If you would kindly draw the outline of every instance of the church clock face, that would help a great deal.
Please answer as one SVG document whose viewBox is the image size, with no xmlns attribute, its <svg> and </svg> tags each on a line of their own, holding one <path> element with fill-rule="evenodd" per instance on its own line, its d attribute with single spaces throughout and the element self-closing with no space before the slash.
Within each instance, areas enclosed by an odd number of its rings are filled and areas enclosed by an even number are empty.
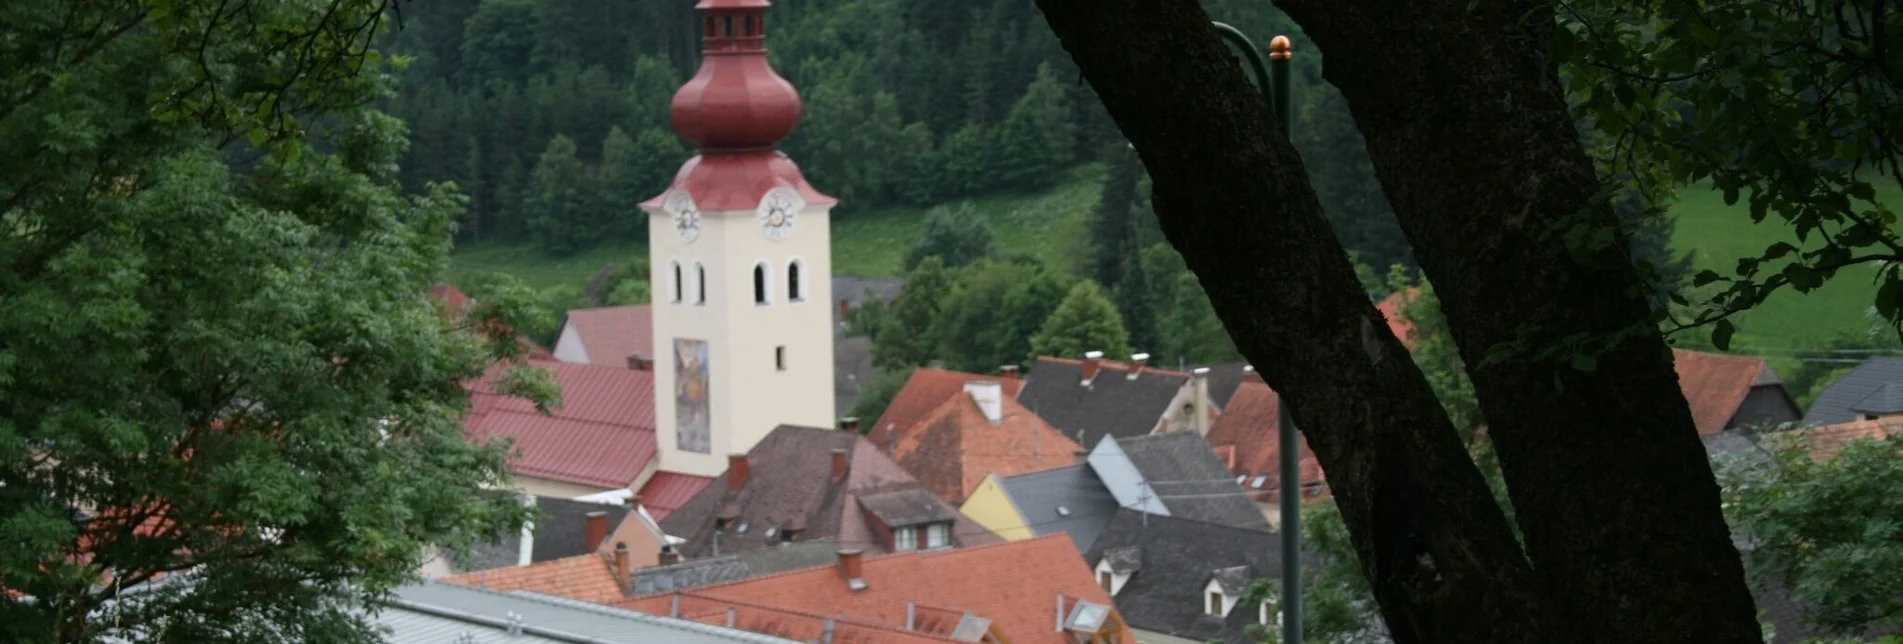
<svg viewBox="0 0 1903 644">
<path fill-rule="evenodd" d="M 665 208 L 671 215 L 677 234 L 683 243 L 691 243 L 696 240 L 700 231 L 701 215 L 690 194 L 685 189 L 674 193 L 669 199 Z"/>
<path fill-rule="evenodd" d="M 772 240 L 782 240 L 788 238 L 793 232 L 798 211 L 803 208 L 803 203 L 797 193 L 785 188 L 777 188 L 768 192 L 762 200 L 757 212 L 765 236 Z"/>
</svg>

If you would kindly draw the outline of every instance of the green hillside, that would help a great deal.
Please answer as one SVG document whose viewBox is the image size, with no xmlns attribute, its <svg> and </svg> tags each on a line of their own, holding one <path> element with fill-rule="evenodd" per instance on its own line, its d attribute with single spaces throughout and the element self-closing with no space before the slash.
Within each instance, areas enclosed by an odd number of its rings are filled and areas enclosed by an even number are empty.
<svg viewBox="0 0 1903 644">
<path fill-rule="evenodd" d="M 1840 333 L 1866 330 L 1871 323 L 1863 317 L 1865 309 L 1874 304 L 1874 265 L 1843 271 L 1817 291 L 1805 294 L 1785 289 L 1773 294 L 1764 304 L 1737 317 L 1738 331 L 1735 342 L 1739 349 L 1772 352 L 1817 345 Z M 1742 197 L 1736 205 L 1726 206 L 1719 191 L 1701 187 L 1683 188 L 1673 212 L 1677 215 L 1674 248 L 1693 253 L 1695 270 L 1711 269 L 1722 275 L 1733 275 L 1739 258 L 1757 255 L 1775 242 L 1793 239 L 1790 227 L 1773 215 L 1757 226 L 1750 223 L 1748 202 Z M 1879 187 L 1879 197 L 1889 204 L 1903 204 L 1903 197 L 1894 186 Z M 1704 333 L 1683 339 L 1688 343 L 1703 344 L 1708 340 Z"/>
<path fill-rule="evenodd" d="M 1088 237 L 1085 228 L 1086 215 L 1095 205 L 1103 173 L 1101 164 L 1087 164 L 1074 169 L 1070 178 L 1052 190 L 1029 195 L 995 195 L 972 200 L 977 211 L 986 215 L 999 245 L 1005 252 L 1031 255 L 1054 267 L 1075 268 L 1085 254 Z M 531 242 L 508 244 L 476 244 L 458 248 L 452 259 L 450 281 L 462 286 L 474 274 L 485 272 L 508 273 L 539 289 L 565 284 L 580 286 L 609 262 L 622 263 L 645 256 L 645 248 L 638 244 L 606 244 L 566 257 L 549 257 Z M 921 229 L 926 210 L 920 208 L 864 209 L 837 220 L 832 224 L 834 273 L 843 275 L 886 276 L 900 274 L 904 255 Z"/>
</svg>

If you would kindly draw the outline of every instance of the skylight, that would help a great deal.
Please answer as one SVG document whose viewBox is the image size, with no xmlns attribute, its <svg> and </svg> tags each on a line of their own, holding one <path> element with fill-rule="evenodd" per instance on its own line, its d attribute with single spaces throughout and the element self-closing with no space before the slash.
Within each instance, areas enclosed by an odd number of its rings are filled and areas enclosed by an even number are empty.
<svg viewBox="0 0 1903 644">
<path fill-rule="evenodd" d="M 778 528 L 771 526 L 765 530 L 764 535 L 765 537 L 770 538 L 774 537 L 778 532 Z"/>
<path fill-rule="evenodd" d="M 737 526 L 736 531 L 738 533 L 745 533 L 748 529 L 749 524 L 745 522 L 742 522 Z"/>
<path fill-rule="evenodd" d="M 1110 610 L 1108 606 L 1101 605 L 1086 601 L 1079 600 L 1075 606 L 1065 624 L 1066 630 L 1094 633 L 1102 628 Z"/>
<path fill-rule="evenodd" d="M 1239 485 L 1243 485 L 1248 478 L 1248 475 L 1244 474 L 1237 477 L 1236 482 Z"/>
<path fill-rule="evenodd" d="M 1256 489 L 1261 489 L 1264 485 L 1267 479 L 1266 475 L 1259 475 L 1251 483 L 1252 487 Z"/>
<path fill-rule="evenodd" d="M 1059 516 L 1066 517 L 1070 516 L 1071 512 L 1066 506 L 1057 506 L 1056 511 Z"/>
</svg>

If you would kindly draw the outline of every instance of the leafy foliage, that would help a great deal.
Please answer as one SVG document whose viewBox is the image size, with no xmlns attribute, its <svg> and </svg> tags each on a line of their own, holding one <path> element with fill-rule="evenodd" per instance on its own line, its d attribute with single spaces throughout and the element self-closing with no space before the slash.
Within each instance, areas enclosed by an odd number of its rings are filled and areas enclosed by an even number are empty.
<svg viewBox="0 0 1903 644">
<path fill-rule="evenodd" d="M 1608 189 L 1648 192 L 1647 188 L 1707 181 L 1724 192 L 1727 204 L 1747 196 L 1754 223 L 1775 216 L 1793 231 L 1796 243 L 1776 242 L 1755 257 L 1742 258 L 1730 274 L 1703 270 L 1692 285 L 1719 284 L 1696 314 L 1676 327 L 1711 325 L 1713 343 L 1724 349 L 1734 328 L 1727 318 L 1783 288 L 1809 293 L 1844 268 L 1861 264 L 1879 264 L 1881 284 L 1874 305 L 1893 326 L 1903 322 L 1896 293 L 1903 292 L 1903 277 L 1896 270 L 1903 243 L 1894 224 L 1896 213 L 1876 201 L 1872 180 L 1903 182 L 1903 118 L 1895 53 L 1881 42 L 1903 28 L 1903 16 L 1880 1 L 1840 0 L 1805 5 L 1735 1 L 1697 3 L 1577 1 L 1562 5 L 1562 25 L 1551 43 L 1555 58 L 1566 63 L 1568 89 L 1589 128 L 1603 133 L 1602 175 L 1627 181 Z"/>
<path fill-rule="evenodd" d="M 1814 611 L 1817 623 L 1845 634 L 1903 627 L 1903 579 L 1892 573 L 1903 565 L 1903 500 L 1895 492 L 1903 483 L 1903 438 L 1847 440 L 1834 458 L 1814 459 L 1815 444 L 1832 439 L 1811 440 L 1810 431 L 1800 431 L 1764 437 L 1775 458 L 1769 466 L 1745 460 L 1726 461 L 1719 467 L 1729 517 L 1753 547 L 1747 560 L 1754 574 L 1788 586 Z"/>
<path fill-rule="evenodd" d="M 1006 364 L 1016 364 L 1031 351 L 1031 339 L 1071 289 L 1069 281 L 1038 265 L 1022 262 L 999 260 L 981 260 L 960 271 L 956 284 L 944 302 L 941 315 L 933 330 L 938 347 L 937 356 L 947 368 L 976 373 L 989 373 Z"/>
<path fill-rule="evenodd" d="M 900 367 L 922 365 L 932 360 L 937 346 L 932 332 L 952 283 L 952 276 L 940 259 L 934 256 L 926 258 L 907 275 L 904 287 L 886 311 L 874 341 L 874 362 L 883 367 Z"/>
<path fill-rule="evenodd" d="M 506 482 L 504 449 L 467 443 L 457 417 L 468 402 L 461 383 L 520 350 L 512 331 L 525 315 L 519 299 L 504 296 L 447 321 L 421 294 L 445 267 L 451 232 L 464 203 L 451 185 L 427 184 L 405 196 L 397 183 L 403 124 L 366 107 L 388 89 L 381 59 L 368 47 L 389 8 L 378 2 L 98 3 L 27 0 L 0 5 L 7 33 L 0 43 L 0 173 L 0 466 L 0 586 L 21 594 L 0 600 L 0 640 L 91 641 L 108 635 L 176 641 L 370 641 L 372 634 L 353 608 L 408 580 L 430 545 L 456 550 L 521 525 L 523 509 L 488 486 Z M 169 584 L 131 598 L 121 591 L 161 577 L 185 579 L 194 583 Z M 111 620 L 98 612 L 116 600 Z"/>
<path fill-rule="evenodd" d="M 994 237 L 984 214 L 979 212 L 967 201 L 955 207 L 938 206 L 927 213 L 923 230 L 908 251 L 905 260 L 906 271 L 914 270 L 926 257 L 938 257 L 949 270 L 959 268 L 995 253 Z"/>
<path fill-rule="evenodd" d="M 1031 352 L 1025 360 L 1033 363 L 1038 356 L 1080 357 L 1090 351 L 1102 351 L 1105 358 L 1116 360 L 1129 356 L 1128 337 L 1116 308 L 1107 298 L 1095 282 L 1086 280 L 1077 282 L 1030 340 Z"/>
</svg>

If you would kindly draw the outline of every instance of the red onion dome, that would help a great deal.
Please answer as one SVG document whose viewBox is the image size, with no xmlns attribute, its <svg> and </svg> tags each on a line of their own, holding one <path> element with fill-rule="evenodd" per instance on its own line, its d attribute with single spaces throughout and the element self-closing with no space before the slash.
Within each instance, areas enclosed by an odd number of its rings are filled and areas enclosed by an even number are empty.
<svg viewBox="0 0 1903 644">
<path fill-rule="evenodd" d="M 770 148 L 791 133 L 801 117 L 802 107 L 797 90 L 771 68 L 764 51 L 764 14 L 769 4 L 764 0 L 704 0 L 696 7 L 702 13 L 704 52 L 702 63 L 696 75 L 678 90 L 671 103 L 671 119 L 680 137 L 704 149 L 723 150 Z"/>
</svg>

